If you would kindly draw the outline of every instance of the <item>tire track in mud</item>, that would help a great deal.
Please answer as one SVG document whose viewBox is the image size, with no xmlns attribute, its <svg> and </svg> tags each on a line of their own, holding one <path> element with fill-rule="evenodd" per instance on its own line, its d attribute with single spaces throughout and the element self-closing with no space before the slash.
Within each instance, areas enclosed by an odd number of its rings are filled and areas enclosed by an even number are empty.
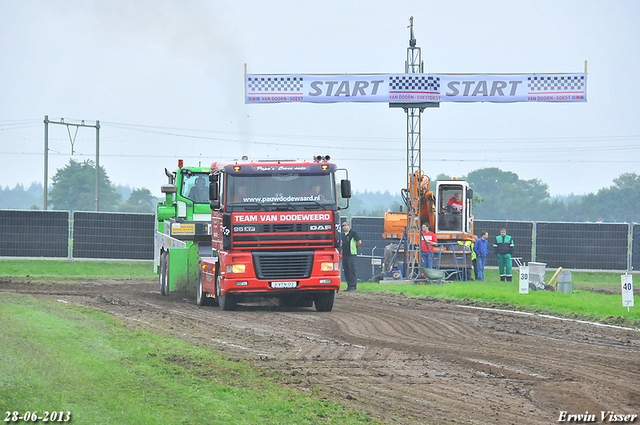
<svg viewBox="0 0 640 425">
<path fill-rule="evenodd" d="M 640 410 L 640 394 L 636 384 L 640 381 L 640 332 L 613 328 L 600 328 L 586 324 L 491 310 L 476 310 L 434 301 L 360 292 L 337 294 L 333 312 L 318 313 L 309 308 L 280 310 L 270 303 L 243 305 L 235 312 L 224 312 L 215 307 L 197 307 L 189 299 L 160 297 L 156 281 L 99 281 L 77 285 L 34 285 L 0 279 L 0 291 L 17 292 L 54 299 L 104 311 L 119 317 L 130 326 L 156 330 L 234 356 L 246 358 L 259 366 L 287 375 L 290 386 L 304 390 L 312 388 L 332 399 L 337 399 L 390 423 L 499 423 L 546 424 L 557 421 L 560 409 L 572 413 L 597 412 L 604 410 L 635 414 Z"/>
<path fill-rule="evenodd" d="M 521 394 L 507 391 L 504 370 L 495 371 L 496 367 L 489 362 L 479 363 L 475 360 L 464 357 L 470 355 L 460 346 L 469 344 L 474 355 L 486 350 L 473 343 L 485 339 L 475 317 L 469 317 L 454 311 L 430 315 L 420 308 L 388 311 L 384 305 L 365 313 L 347 315 L 341 325 L 350 333 L 362 339 L 364 327 L 368 331 L 366 337 L 400 348 L 405 355 L 405 380 L 398 385 L 397 391 L 403 391 L 403 386 L 414 383 L 411 393 L 414 401 L 422 401 L 414 406 L 404 406 L 418 416 L 421 411 L 415 411 L 416 406 L 428 406 L 431 411 L 438 411 L 440 406 L 448 406 L 439 412 L 438 420 L 451 419 L 451 411 L 463 412 L 467 411 L 484 412 L 490 416 L 498 415 L 506 422 L 518 420 L 519 424 L 528 422 L 522 418 L 526 411 L 528 417 L 539 417 L 540 413 L 535 405 L 523 398 Z M 478 380 L 491 382 L 479 391 Z M 389 371 L 392 376 L 401 376 L 403 371 Z M 507 406 L 518 406 L 517 410 L 510 412 Z M 374 322 L 374 327 L 361 325 L 370 321 Z"/>
</svg>

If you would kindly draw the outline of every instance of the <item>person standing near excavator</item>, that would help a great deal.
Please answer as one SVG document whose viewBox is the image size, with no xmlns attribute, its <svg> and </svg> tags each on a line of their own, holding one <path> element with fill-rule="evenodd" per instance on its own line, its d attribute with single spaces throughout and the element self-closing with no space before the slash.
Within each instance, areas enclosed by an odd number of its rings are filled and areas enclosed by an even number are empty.
<svg viewBox="0 0 640 425">
<path fill-rule="evenodd" d="M 421 240 L 421 267 L 426 268 L 433 268 L 434 254 L 434 250 L 433 246 L 437 246 L 437 238 L 436 234 L 430 231 L 430 226 L 428 222 L 422 223 Z"/>
<path fill-rule="evenodd" d="M 484 281 L 484 269 L 486 265 L 487 259 L 489 253 L 489 249 L 488 232 L 486 231 L 481 232 L 481 237 L 474 242 L 473 250 L 476 257 L 474 266 L 474 270 L 478 273 L 476 276 L 476 280 Z"/>
<path fill-rule="evenodd" d="M 506 234 L 506 229 L 502 228 L 493 246 L 494 250 L 497 255 L 498 264 L 500 276 L 500 281 L 505 281 L 512 282 L 512 262 L 511 258 L 514 251 L 514 242 L 512 237 Z"/>
</svg>

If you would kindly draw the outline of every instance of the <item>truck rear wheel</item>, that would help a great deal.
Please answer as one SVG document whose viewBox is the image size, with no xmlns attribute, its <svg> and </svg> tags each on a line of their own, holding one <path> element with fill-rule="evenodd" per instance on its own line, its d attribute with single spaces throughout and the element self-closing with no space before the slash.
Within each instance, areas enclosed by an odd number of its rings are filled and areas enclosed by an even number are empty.
<svg viewBox="0 0 640 425">
<path fill-rule="evenodd" d="M 169 252 L 163 251 L 160 256 L 159 265 L 159 287 L 161 295 L 169 295 L 168 290 L 168 261 L 167 257 Z"/>
<path fill-rule="evenodd" d="M 199 306 L 208 306 L 212 304 L 210 298 L 206 297 L 207 293 L 204 292 L 203 287 L 203 274 L 201 268 L 198 274 L 198 278 L 196 296 L 196 304 Z"/>
<path fill-rule="evenodd" d="M 160 294 L 165 296 L 164 291 L 163 276 L 164 268 L 163 255 L 161 252 L 159 260 L 159 264 L 158 277 Z"/>
<path fill-rule="evenodd" d="M 335 291 L 331 291 L 329 292 L 316 295 L 315 301 L 315 305 L 316 311 L 320 312 L 324 312 L 331 311 L 334 303 Z"/>
<path fill-rule="evenodd" d="M 216 294 L 218 301 L 219 306 L 221 310 L 229 311 L 237 309 L 237 299 L 234 295 L 230 294 L 221 295 L 221 278 L 219 275 L 216 280 Z"/>
<path fill-rule="evenodd" d="M 165 268 L 164 289 L 164 294 L 168 296 L 170 295 L 170 255 L 169 251 L 164 252 L 165 258 Z"/>
</svg>

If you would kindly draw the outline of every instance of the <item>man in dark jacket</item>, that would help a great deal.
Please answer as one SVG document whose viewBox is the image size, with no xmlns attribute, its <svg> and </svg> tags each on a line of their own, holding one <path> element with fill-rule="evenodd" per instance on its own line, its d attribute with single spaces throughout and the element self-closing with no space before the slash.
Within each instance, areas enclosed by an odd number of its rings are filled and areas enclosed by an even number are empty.
<svg viewBox="0 0 640 425">
<path fill-rule="evenodd" d="M 511 258 L 514 251 L 514 242 L 511 236 L 506 234 L 506 229 L 502 228 L 500 231 L 500 235 L 497 236 L 494 245 L 493 245 L 495 253 L 497 254 L 498 264 L 500 275 L 500 280 L 511 282 L 512 280 L 512 263 Z"/>
</svg>

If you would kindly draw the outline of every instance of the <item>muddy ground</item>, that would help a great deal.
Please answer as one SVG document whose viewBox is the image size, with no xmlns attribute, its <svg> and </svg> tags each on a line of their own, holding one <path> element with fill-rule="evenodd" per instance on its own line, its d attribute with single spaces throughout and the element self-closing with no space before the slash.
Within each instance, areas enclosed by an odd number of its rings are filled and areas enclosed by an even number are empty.
<svg viewBox="0 0 640 425">
<path fill-rule="evenodd" d="M 333 312 L 319 313 L 312 308 L 281 309 L 271 302 L 240 305 L 238 311 L 226 312 L 214 307 L 197 307 L 192 299 L 161 297 L 156 280 L 83 280 L 74 285 L 31 283 L 28 278 L 0 278 L 0 291 L 28 294 L 104 311 L 122 319 L 128 326 L 153 330 L 221 351 L 230 358 L 245 358 L 260 367 L 285 374 L 290 386 L 303 391 L 316 390 L 322 395 L 368 413 L 388 424 L 442 424 L 457 423 L 496 424 L 557 424 L 561 414 L 596 414 L 597 423 L 603 423 L 600 411 L 614 411 L 618 414 L 640 414 L 640 331 L 632 329 L 434 300 L 361 292 L 337 294 Z"/>
</svg>

